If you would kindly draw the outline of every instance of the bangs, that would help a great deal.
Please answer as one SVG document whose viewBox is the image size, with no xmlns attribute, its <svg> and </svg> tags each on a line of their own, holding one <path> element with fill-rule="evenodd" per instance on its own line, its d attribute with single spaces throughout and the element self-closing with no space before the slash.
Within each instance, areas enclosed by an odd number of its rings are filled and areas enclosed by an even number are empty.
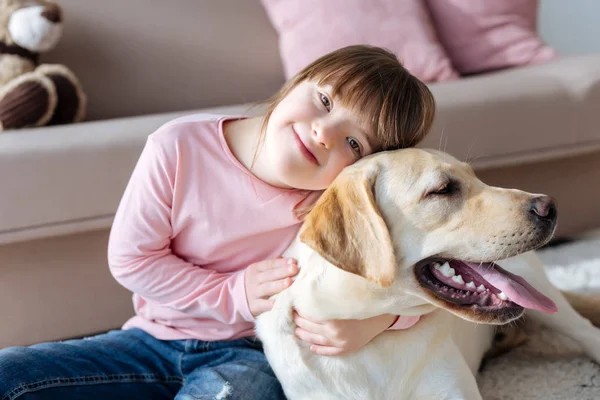
<svg viewBox="0 0 600 400">
<path fill-rule="evenodd" d="M 436 109 L 434 97 L 426 85 L 414 76 L 404 67 L 393 53 L 379 47 L 364 45 L 352 45 L 334 51 L 317 59 L 304 68 L 284 84 L 278 93 L 271 98 L 263 120 L 262 133 L 258 147 L 262 144 L 270 116 L 281 100 L 287 96 L 299 83 L 308 80 L 331 87 L 333 99 L 352 111 L 366 135 L 373 152 L 392 150 L 416 146 L 427 134 L 432 124 Z"/>
<path fill-rule="evenodd" d="M 306 78 L 314 81 L 321 85 L 331 86 L 334 99 L 352 111 L 367 134 L 373 152 L 412 147 L 422 140 L 432 122 L 435 105 L 433 97 L 425 85 L 401 67 L 403 73 L 399 73 L 399 66 L 396 60 L 392 63 L 366 61 L 363 62 L 348 63 L 344 65 L 324 65 L 307 72 Z"/>
</svg>

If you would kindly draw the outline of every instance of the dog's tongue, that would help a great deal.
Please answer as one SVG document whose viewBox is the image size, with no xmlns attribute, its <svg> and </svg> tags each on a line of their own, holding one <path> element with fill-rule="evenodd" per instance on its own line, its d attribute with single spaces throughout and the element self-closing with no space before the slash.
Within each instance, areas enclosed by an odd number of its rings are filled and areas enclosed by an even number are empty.
<svg viewBox="0 0 600 400">
<path fill-rule="evenodd" d="M 511 301 L 525 308 L 537 310 L 548 313 L 556 313 L 558 310 L 556 304 L 551 300 L 539 292 L 525 281 L 522 277 L 511 273 L 505 270 L 496 264 L 486 263 L 482 264 L 476 263 L 466 263 L 473 269 L 484 279 L 498 289 L 504 292 Z"/>
</svg>

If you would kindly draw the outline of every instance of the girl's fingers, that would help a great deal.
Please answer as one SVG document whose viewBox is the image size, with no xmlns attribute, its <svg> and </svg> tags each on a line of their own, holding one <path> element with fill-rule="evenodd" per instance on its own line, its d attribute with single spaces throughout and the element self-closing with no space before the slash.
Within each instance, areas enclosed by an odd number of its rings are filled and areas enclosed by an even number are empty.
<svg viewBox="0 0 600 400">
<path fill-rule="evenodd" d="M 295 329 L 295 335 L 300 339 L 306 342 L 314 345 L 327 346 L 331 346 L 332 344 L 329 339 L 325 337 L 318 334 L 313 333 L 299 327 Z"/>
<path fill-rule="evenodd" d="M 276 268 L 270 269 L 266 271 L 259 273 L 258 277 L 258 282 L 262 283 L 266 283 L 294 276 L 298 273 L 298 268 L 296 264 L 283 264 L 285 265 Z"/>
<path fill-rule="evenodd" d="M 258 289 L 258 293 L 261 298 L 266 298 L 276 294 L 289 287 L 294 281 L 288 277 L 286 278 L 270 282 L 266 282 L 259 285 Z"/>
<path fill-rule="evenodd" d="M 322 336 L 327 337 L 326 326 L 317 322 L 311 321 L 300 316 L 294 311 L 293 319 L 296 325 L 301 328 L 309 332 Z"/>
<path fill-rule="evenodd" d="M 280 268 L 291 265 L 297 264 L 296 260 L 289 258 L 285 258 L 279 257 L 274 259 L 273 259 L 260 263 L 258 270 L 260 272 L 265 272 L 274 269 Z"/>
<path fill-rule="evenodd" d="M 315 354 L 325 356 L 336 356 L 341 355 L 345 353 L 345 350 L 340 348 L 328 346 L 324 346 L 314 344 L 310 346 L 310 350 Z"/>
</svg>

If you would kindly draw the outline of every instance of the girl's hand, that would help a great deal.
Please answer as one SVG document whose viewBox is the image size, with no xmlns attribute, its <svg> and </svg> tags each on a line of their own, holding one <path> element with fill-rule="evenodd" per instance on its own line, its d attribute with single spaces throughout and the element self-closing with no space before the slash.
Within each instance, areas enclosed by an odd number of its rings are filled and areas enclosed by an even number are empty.
<svg viewBox="0 0 600 400">
<path fill-rule="evenodd" d="M 396 319 L 395 315 L 386 314 L 362 320 L 334 320 L 323 322 L 315 322 L 304 318 L 294 312 L 294 320 L 297 326 L 295 333 L 298 338 L 311 344 L 310 348 L 313 353 L 321 355 L 331 356 L 347 354 L 358 350 L 364 346 L 381 333 L 390 327 Z"/>
<path fill-rule="evenodd" d="M 262 313 L 269 310 L 273 307 L 274 301 L 268 298 L 287 288 L 293 283 L 291 277 L 296 275 L 299 271 L 296 259 L 278 258 L 263 261 L 252 264 L 247 268 L 244 281 L 249 309 L 252 315 L 256 317 Z"/>
</svg>

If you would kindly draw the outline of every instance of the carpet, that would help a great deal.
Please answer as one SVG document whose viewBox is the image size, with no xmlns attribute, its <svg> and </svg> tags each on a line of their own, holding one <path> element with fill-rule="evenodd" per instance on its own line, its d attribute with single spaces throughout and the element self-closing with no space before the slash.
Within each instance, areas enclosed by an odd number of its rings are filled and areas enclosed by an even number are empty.
<svg viewBox="0 0 600 400">
<path fill-rule="evenodd" d="M 484 400 L 524 400 L 533 399 L 556 400 L 592 400 L 600 399 L 600 366 L 584 355 L 575 342 L 561 335 L 540 328 L 533 331 L 525 344 L 499 357 L 486 360 L 477 378 L 478 384 Z M 538 252 L 544 262 L 549 278 L 554 285 L 563 290 L 600 295 L 600 237 L 589 237 L 576 241 L 542 249 Z"/>
</svg>

